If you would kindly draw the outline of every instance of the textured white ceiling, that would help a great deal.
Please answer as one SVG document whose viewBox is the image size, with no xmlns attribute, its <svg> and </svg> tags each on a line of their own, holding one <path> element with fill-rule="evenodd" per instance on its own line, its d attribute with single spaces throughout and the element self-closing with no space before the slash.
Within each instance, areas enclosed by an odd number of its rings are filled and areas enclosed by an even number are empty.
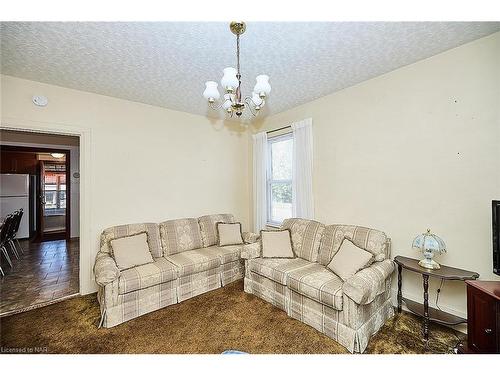
<svg viewBox="0 0 500 375">
<path fill-rule="evenodd" d="M 144 22 L 131 23 L 109 22 L 54 23 L 50 22 L 1 22 L 1 73 L 9 75 L 202 115 L 223 116 L 208 109 L 202 95 L 205 80 L 220 81 L 223 67 L 235 66 L 235 36 L 229 31 L 228 23 Z M 500 30 L 500 23 L 460 22 L 419 22 L 401 23 L 397 22 L 267 23 L 247 23 L 247 31 L 241 38 L 241 68 L 244 94 L 250 94 L 257 74 L 269 74 L 272 90 L 263 115 L 275 114 L 304 103 Z"/>
</svg>

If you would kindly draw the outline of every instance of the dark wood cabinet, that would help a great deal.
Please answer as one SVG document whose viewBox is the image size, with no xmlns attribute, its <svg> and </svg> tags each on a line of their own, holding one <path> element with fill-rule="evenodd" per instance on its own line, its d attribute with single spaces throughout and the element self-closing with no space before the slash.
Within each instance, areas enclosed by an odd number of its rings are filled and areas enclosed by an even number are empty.
<svg viewBox="0 0 500 375">
<path fill-rule="evenodd" d="M 468 338 L 467 345 L 464 351 L 474 353 L 500 353 L 500 282 L 488 281 L 467 281 L 467 303 L 468 325 Z"/>
<path fill-rule="evenodd" d="M 4 150 L 5 147 L 3 146 L 1 151 L 0 164 L 1 173 L 28 174 L 32 175 L 37 174 L 38 163 L 37 157 L 35 153 L 8 151 Z"/>
</svg>

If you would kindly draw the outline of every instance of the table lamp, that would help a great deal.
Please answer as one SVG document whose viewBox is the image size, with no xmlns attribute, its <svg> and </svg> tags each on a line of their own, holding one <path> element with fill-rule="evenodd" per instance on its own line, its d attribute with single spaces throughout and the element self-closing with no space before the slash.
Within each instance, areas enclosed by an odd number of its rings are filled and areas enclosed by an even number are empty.
<svg viewBox="0 0 500 375">
<path fill-rule="evenodd" d="M 425 268 L 432 269 L 440 269 L 440 265 L 435 261 L 433 259 L 435 253 L 441 254 L 446 252 L 446 246 L 444 242 L 441 238 L 436 235 L 431 233 L 429 228 L 426 233 L 421 234 L 415 238 L 412 244 L 412 248 L 422 251 L 424 258 L 419 263 L 420 266 Z"/>
</svg>

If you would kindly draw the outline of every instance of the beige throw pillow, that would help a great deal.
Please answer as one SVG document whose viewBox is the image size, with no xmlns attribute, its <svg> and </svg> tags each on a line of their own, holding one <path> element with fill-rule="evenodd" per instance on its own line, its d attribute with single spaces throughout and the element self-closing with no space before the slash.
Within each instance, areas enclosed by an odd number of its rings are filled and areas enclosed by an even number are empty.
<svg viewBox="0 0 500 375">
<path fill-rule="evenodd" d="M 291 235 L 289 230 L 270 231 L 262 230 L 260 231 L 261 239 L 261 254 L 263 258 L 294 258 L 295 256 L 292 249 L 291 239 Z"/>
<path fill-rule="evenodd" d="M 236 245 L 244 243 L 242 235 L 241 222 L 232 223 L 228 223 L 218 222 L 216 224 L 218 239 L 218 246 Z"/>
<path fill-rule="evenodd" d="M 147 234 L 144 232 L 134 235 L 114 239 L 110 241 L 115 261 L 119 269 L 122 270 L 145 264 L 154 262 L 150 252 L 147 240 Z"/>
<path fill-rule="evenodd" d="M 369 265 L 373 259 L 373 255 L 369 252 L 362 249 L 353 244 L 350 240 L 344 238 L 339 250 L 335 255 L 327 267 L 343 280 L 346 280 L 355 274 L 355 273 Z"/>
</svg>

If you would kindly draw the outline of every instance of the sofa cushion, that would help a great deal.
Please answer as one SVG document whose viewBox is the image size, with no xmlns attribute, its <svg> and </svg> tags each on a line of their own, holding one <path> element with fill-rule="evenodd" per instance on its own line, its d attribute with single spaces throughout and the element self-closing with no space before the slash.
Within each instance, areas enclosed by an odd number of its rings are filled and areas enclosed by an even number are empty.
<svg viewBox="0 0 500 375">
<path fill-rule="evenodd" d="M 154 262 L 149 249 L 148 241 L 146 232 L 114 239 L 110 241 L 113 253 L 112 255 L 119 270 L 123 270 L 142 265 Z"/>
<path fill-rule="evenodd" d="M 119 294 L 123 294 L 146 288 L 167 282 L 177 278 L 177 270 L 175 266 L 164 258 L 158 258 L 152 263 L 147 264 L 125 270 L 121 272 L 118 282 L 118 288 Z"/>
<path fill-rule="evenodd" d="M 161 240 L 165 256 L 171 255 L 185 251 L 201 248 L 203 246 L 200 228 L 196 218 L 186 218 L 184 219 L 168 220 L 159 224 Z"/>
<path fill-rule="evenodd" d="M 337 310 L 342 310 L 343 306 L 343 293 L 342 288 L 343 284 L 343 280 L 333 273 L 328 270 L 323 266 L 316 263 L 288 273 L 287 280 L 287 286 L 292 290 L 298 293 Z"/>
<path fill-rule="evenodd" d="M 244 243 L 242 232 L 242 227 L 240 222 L 233 223 L 229 223 L 217 222 L 216 224 L 217 240 L 218 246 L 240 245 Z"/>
<path fill-rule="evenodd" d="M 360 248 L 355 245 L 348 239 L 345 238 L 339 250 L 335 255 L 332 260 L 326 267 L 333 272 L 344 281 L 353 276 L 360 270 L 366 267 L 373 262 L 373 255 L 369 252 Z"/>
<path fill-rule="evenodd" d="M 284 230 L 260 230 L 261 248 L 261 256 L 264 258 L 295 258 L 295 256 L 292 247 L 290 229 Z"/>
<path fill-rule="evenodd" d="M 217 244 L 217 237 L 216 224 L 217 222 L 232 223 L 234 222 L 234 216 L 231 214 L 218 214 L 214 215 L 206 215 L 198 218 L 200 228 L 202 237 L 203 245 L 205 247 L 213 246 Z"/>
<path fill-rule="evenodd" d="M 221 264 L 225 264 L 240 260 L 241 256 L 242 245 L 231 245 L 229 246 L 220 247 L 216 246 L 212 246 L 204 249 L 208 252 L 214 254 L 219 257 Z"/>
<path fill-rule="evenodd" d="M 250 271 L 260 275 L 283 285 L 286 285 L 287 274 L 292 271 L 309 265 L 312 263 L 300 258 L 295 258 L 291 259 L 285 258 L 256 258 L 248 260 L 248 266 Z"/>
<path fill-rule="evenodd" d="M 318 262 L 325 266 L 329 263 L 340 248 L 345 237 L 354 243 L 354 245 L 373 254 L 375 261 L 381 261 L 388 257 L 386 248 L 388 240 L 384 232 L 369 228 L 351 225 L 328 225 L 325 229 L 321 242 Z"/>
<path fill-rule="evenodd" d="M 201 249 L 191 250 L 164 257 L 170 262 L 177 266 L 180 277 L 195 274 L 204 271 L 219 267 L 221 263 L 219 256 L 208 248 L 202 248 Z"/>
<path fill-rule="evenodd" d="M 143 232 L 147 232 L 149 249 L 153 258 L 163 257 L 163 251 L 160 240 L 159 226 L 155 223 L 137 223 L 135 224 L 129 224 L 116 226 L 105 229 L 101 234 L 100 243 L 100 251 L 107 253 L 112 254 L 112 250 L 110 241 L 117 238 L 133 235 Z"/>
<path fill-rule="evenodd" d="M 325 227 L 323 224 L 313 220 L 294 218 L 283 220 L 281 229 L 290 229 L 293 249 L 296 256 L 312 262 L 316 262 L 318 257 L 318 252 L 322 235 Z"/>
</svg>

